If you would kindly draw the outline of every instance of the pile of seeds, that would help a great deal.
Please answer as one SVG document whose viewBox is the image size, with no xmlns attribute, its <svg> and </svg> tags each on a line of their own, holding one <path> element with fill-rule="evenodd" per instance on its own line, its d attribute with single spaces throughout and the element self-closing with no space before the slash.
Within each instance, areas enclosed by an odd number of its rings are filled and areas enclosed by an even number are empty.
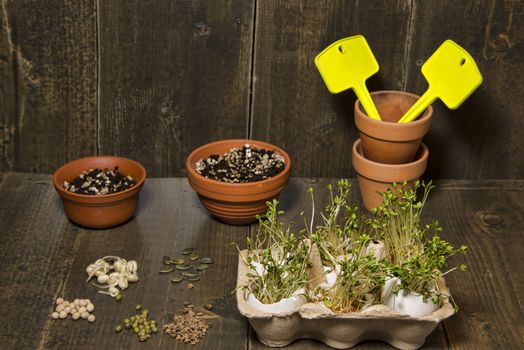
<svg viewBox="0 0 524 350">
<path fill-rule="evenodd" d="M 243 183 L 261 181 L 276 176 L 284 170 L 285 166 L 285 159 L 271 150 L 259 149 L 251 147 L 251 145 L 247 144 L 241 148 L 234 148 L 223 155 L 212 155 L 204 160 L 199 160 L 196 164 L 196 171 L 201 175 L 207 178 L 223 182 L 234 183 Z"/>
<path fill-rule="evenodd" d="M 128 288 L 128 282 L 137 282 L 139 278 L 137 274 L 138 265 L 136 261 L 132 260 L 128 261 L 117 256 L 106 256 L 97 260 L 86 268 L 86 273 L 88 274 L 87 283 L 95 276 L 99 284 L 92 283 L 96 286 L 102 289 L 108 289 L 98 292 L 100 293 L 109 295 L 118 301 L 122 299 L 122 291 Z"/>
<path fill-rule="evenodd" d="M 81 318 L 86 319 L 90 322 L 95 322 L 96 318 L 93 313 L 94 309 L 94 304 L 88 299 L 76 299 L 72 302 L 65 300 L 62 298 L 57 298 L 55 311 L 51 315 L 53 319 L 64 319 L 71 315 L 72 320 L 77 320 Z"/>
<path fill-rule="evenodd" d="M 142 305 L 138 304 L 134 309 L 138 312 L 142 310 L 141 312 L 131 316 L 123 320 L 124 327 L 120 324 L 115 326 L 115 333 L 121 333 L 123 329 L 127 330 L 132 329 L 133 333 L 137 334 L 138 337 L 141 342 L 144 342 L 151 338 L 152 334 L 156 334 L 158 331 L 158 327 L 155 319 L 149 319 L 149 311 L 146 309 L 142 309 Z"/>
<path fill-rule="evenodd" d="M 189 282 L 195 282 L 199 281 L 204 272 L 214 263 L 214 259 L 211 257 L 202 257 L 201 259 L 197 249 L 193 248 L 187 248 L 182 251 L 182 257 L 177 257 L 163 256 L 163 266 L 158 272 L 164 274 L 175 272 L 174 276 L 172 277 L 171 282 L 175 283 L 179 283 L 185 280 Z M 192 283 L 188 283 L 187 288 L 192 289 L 195 285 Z"/>
<path fill-rule="evenodd" d="M 194 305 L 187 305 L 184 309 L 184 315 L 179 315 L 175 316 L 173 322 L 163 325 L 163 330 L 169 335 L 174 338 L 187 344 L 197 344 L 203 336 L 205 336 L 211 325 L 205 322 L 201 317 L 203 313 L 195 313 L 193 310 Z"/>
<path fill-rule="evenodd" d="M 74 193 L 88 195 L 101 195 L 114 193 L 123 191 L 134 186 L 135 183 L 131 176 L 127 176 L 119 172 L 117 165 L 113 171 L 106 169 L 91 169 L 88 171 L 84 171 L 74 179 L 71 183 L 64 181 L 64 188 L 69 191 Z"/>
</svg>

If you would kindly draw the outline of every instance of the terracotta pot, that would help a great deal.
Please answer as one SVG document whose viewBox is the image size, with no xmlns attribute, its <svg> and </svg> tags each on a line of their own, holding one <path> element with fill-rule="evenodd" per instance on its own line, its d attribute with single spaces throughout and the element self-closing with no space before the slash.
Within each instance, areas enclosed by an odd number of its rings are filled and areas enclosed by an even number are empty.
<svg viewBox="0 0 524 350">
<path fill-rule="evenodd" d="M 146 170 L 142 165 L 135 161 L 123 157 L 107 156 L 97 156 L 78 159 L 68 163 L 59 168 L 53 175 L 53 183 L 56 190 L 62 198 L 65 211 L 70 220 L 82 226 L 90 228 L 109 228 L 123 223 L 130 219 L 134 214 L 138 205 L 139 194 L 146 177 Z M 136 183 L 133 187 L 121 192 L 104 195 L 88 195 L 78 194 L 65 190 L 63 186 L 64 181 L 70 182 L 84 171 L 94 168 L 101 168 L 114 169 L 117 165 L 122 174 L 131 176 Z"/>
<path fill-rule="evenodd" d="M 357 173 L 357 177 L 361 196 L 364 207 L 369 211 L 381 204 L 381 196 L 376 192 L 385 192 L 395 182 L 399 183 L 405 181 L 412 182 L 420 177 L 426 169 L 429 152 L 425 145 L 421 143 L 413 161 L 406 164 L 385 164 L 372 161 L 363 156 L 362 143 L 359 138 L 353 145 L 352 154 L 352 161 L 353 167 Z"/>
<path fill-rule="evenodd" d="M 186 161 L 186 169 L 189 182 L 191 186 L 197 193 L 204 206 L 208 209 L 210 213 L 222 221 L 231 224 L 238 225 L 249 224 L 256 221 L 255 215 L 265 213 L 267 209 L 266 202 L 278 197 L 288 181 L 291 167 L 291 160 L 287 153 L 274 145 L 260 141 L 244 139 L 230 139 L 209 143 L 194 150 L 188 157 Z M 224 154 L 232 148 L 245 146 L 246 142 L 257 148 L 273 150 L 285 159 L 285 169 L 274 177 L 261 181 L 235 184 L 222 182 L 206 178 L 196 172 L 195 165 L 199 160 L 204 159 L 213 154 Z"/>
<path fill-rule="evenodd" d="M 358 99 L 355 104 L 355 123 L 360 132 L 364 156 L 368 159 L 376 162 L 390 164 L 402 164 L 411 162 L 414 158 L 423 137 L 429 130 L 433 110 L 431 106 L 427 109 L 419 119 L 409 123 L 396 123 L 412 105 L 418 100 L 419 96 L 410 93 L 397 91 L 380 91 L 371 93 L 372 98 L 380 114 L 382 120 L 378 121 L 367 116 L 362 109 Z"/>
</svg>

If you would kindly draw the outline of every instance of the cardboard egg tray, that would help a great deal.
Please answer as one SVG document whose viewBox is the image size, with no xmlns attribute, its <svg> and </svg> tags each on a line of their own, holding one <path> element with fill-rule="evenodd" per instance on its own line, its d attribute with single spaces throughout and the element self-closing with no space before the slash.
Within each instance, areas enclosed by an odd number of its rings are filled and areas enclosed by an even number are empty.
<svg viewBox="0 0 524 350">
<path fill-rule="evenodd" d="M 246 302 L 246 292 L 241 286 L 247 285 L 249 268 L 239 254 L 236 298 L 239 312 L 246 317 L 262 343 L 271 347 L 283 347 L 299 339 L 308 338 L 318 340 L 333 348 L 344 349 L 353 347 L 362 341 L 371 340 L 377 340 L 382 341 L 400 349 L 418 349 L 423 345 L 427 336 L 437 327 L 438 323 L 452 315 L 455 311 L 447 298 L 443 298 L 441 307 L 431 314 L 415 318 L 397 313 L 384 305 L 374 305 L 358 313 L 336 314 L 321 303 L 307 303 L 295 310 L 285 313 L 266 313 L 255 308 Z M 318 266 L 320 257 L 317 250 L 316 258 L 312 255 L 312 267 L 310 271 L 310 280 L 317 281 L 325 278 Z M 439 282 L 439 288 L 443 294 L 450 295 L 443 278 Z M 320 282 L 305 287 L 310 290 L 317 286 Z M 241 254 L 247 254 L 245 249 Z"/>
</svg>

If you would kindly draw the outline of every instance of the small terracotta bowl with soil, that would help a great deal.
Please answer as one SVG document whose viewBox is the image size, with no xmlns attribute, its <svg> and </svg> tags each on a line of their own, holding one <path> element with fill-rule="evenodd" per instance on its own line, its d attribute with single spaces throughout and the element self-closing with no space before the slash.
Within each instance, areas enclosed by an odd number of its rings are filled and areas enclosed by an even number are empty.
<svg viewBox="0 0 524 350">
<path fill-rule="evenodd" d="M 372 98 L 382 119 L 379 121 L 368 117 L 363 110 L 358 100 L 355 102 L 355 124 L 359 130 L 362 143 L 363 154 L 368 159 L 376 162 L 390 164 L 402 164 L 411 162 L 414 158 L 423 137 L 429 131 L 433 110 L 431 106 L 416 120 L 408 123 L 396 123 L 414 103 L 418 100 L 419 96 L 410 93 L 398 91 L 379 91 L 371 93 Z"/>
<path fill-rule="evenodd" d="M 186 161 L 186 168 L 189 184 L 197 193 L 202 203 L 213 216 L 226 223 L 236 225 L 243 225 L 256 222 L 256 215 L 262 214 L 267 211 L 266 202 L 278 197 L 288 182 L 291 166 L 291 160 L 288 154 L 278 147 L 269 143 L 255 140 L 241 139 L 230 139 L 213 142 L 202 146 L 194 150 L 188 157 Z M 273 151 L 284 159 L 285 166 L 283 170 L 275 176 L 261 181 L 242 183 L 231 183 L 218 181 L 204 177 L 196 171 L 196 165 L 199 160 L 206 159 L 212 155 L 222 155 L 234 148 L 241 148 L 247 143 L 253 148 Z"/>
<path fill-rule="evenodd" d="M 429 154 L 428 149 L 422 142 L 412 162 L 404 164 L 387 164 L 375 162 L 368 159 L 363 155 L 362 143 L 361 139 L 357 139 L 353 145 L 352 154 L 352 161 L 353 167 L 357 173 L 357 178 L 363 205 L 369 212 L 382 203 L 382 197 L 378 192 L 382 193 L 387 191 L 388 188 L 391 188 L 393 183 L 401 183 L 405 181 L 409 182 L 407 186 L 412 186 L 414 181 L 418 179 L 424 172 L 426 168 Z"/>
<path fill-rule="evenodd" d="M 65 164 L 56 171 L 53 176 L 53 184 L 56 190 L 62 198 L 64 209 L 69 219 L 79 225 L 89 228 L 103 229 L 119 225 L 132 218 L 138 206 L 139 194 L 146 177 L 146 170 L 141 164 L 128 158 L 112 156 L 96 156 L 78 159 Z M 84 171 L 97 168 L 113 170 L 117 165 L 120 172 L 125 175 L 131 176 L 135 183 L 132 187 L 120 192 L 101 195 L 90 195 L 73 193 L 64 188 L 64 181 L 71 182 Z"/>
</svg>

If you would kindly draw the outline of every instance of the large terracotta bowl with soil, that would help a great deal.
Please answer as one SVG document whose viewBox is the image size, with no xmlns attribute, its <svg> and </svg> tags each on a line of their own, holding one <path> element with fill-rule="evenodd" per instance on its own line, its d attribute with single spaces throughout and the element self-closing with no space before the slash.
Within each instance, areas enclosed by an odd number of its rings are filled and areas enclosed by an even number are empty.
<svg viewBox="0 0 524 350">
<path fill-rule="evenodd" d="M 431 106 L 416 120 L 408 123 L 399 123 L 397 122 L 405 113 L 419 98 L 417 95 L 400 91 L 379 91 L 371 93 L 372 98 L 382 119 L 383 120 L 376 120 L 367 116 L 363 110 L 359 101 L 356 101 L 354 109 L 355 124 L 359 130 L 360 134 L 362 150 L 365 157 L 370 160 L 381 163 L 392 164 L 402 164 L 411 162 L 414 158 L 419 148 L 422 138 L 429 131 L 433 110 Z"/>
<path fill-rule="evenodd" d="M 278 197 L 288 182 L 291 166 L 291 160 L 287 153 L 278 147 L 266 142 L 244 139 L 230 139 L 210 143 L 195 149 L 188 157 L 186 161 L 186 168 L 189 184 L 197 193 L 202 203 L 210 213 L 225 223 L 236 225 L 250 224 L 256 221 L 255 215 L 266 213 L 267 209 L 266 202 Z M 197 172 L 196 165 L 199 160 L 206 159 L 212 155 L 222 155 L 234 148 L 242 148 L 246 143 L 257 149 L 270 150 L 284 159 L 285 166 L 283 170 L 275 176 L 261 181 L 242 183 L 229 183 L 207 178 Z"/>
<path fill-rule="evenodd" d="M 78 159 L 65 164 L 56 171 L 53 176 L 53 185 L 62 199 L 65 212 L 70 220 L 84 227 L 101 229 L 116 226 L 125 222 L 132 218 L 138 205 L 139 194 L 146 177 L 146 170 L 141 164 L 133 160 L 122 157 L 110 156 L 96 156 Z M 91 195 L 74 193 L 64 188 L 64 181 L 71 182 L 84 171 L 95 168 L 112 170 L 117 167 L 122 174 L 131 176 L 135 184 L 131 187 L 120 192 L 100 195 Z"/>
</svg>

